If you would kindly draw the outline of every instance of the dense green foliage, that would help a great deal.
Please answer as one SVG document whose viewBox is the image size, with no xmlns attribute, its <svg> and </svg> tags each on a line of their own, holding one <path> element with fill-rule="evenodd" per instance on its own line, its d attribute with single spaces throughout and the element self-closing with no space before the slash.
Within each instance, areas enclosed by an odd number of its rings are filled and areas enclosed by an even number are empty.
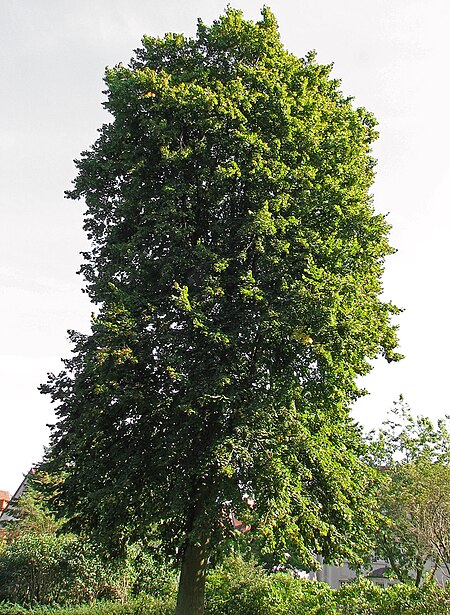
<svg viewBox="0 0 450 615">
<path fill-rule="evenodd" d="M 274 615 L 280 613 L 308 613 L 322 615 L 332 612 L 335 604 L 332 591 L 327 585 L 317 582 L 311 583 L 298 580 L 285 573 L 268 574 L 253 562 L 248 562 L 239 558 L 230 558 L 220 567 L 212 571 L 208 576 L 206 598 L 206 614 L 213 615 L 231 614 L 238 613 L 242 615 Z"/>
<path fill-rule="evenodd" d="M 398 584 L 384 589 L 364 578 L 344 585 L 338 590 L 334 590 L 324 583 L 293 578 L 285 573 L 267 574 L 253 564 L 240 560 L 231 559 L 210 574 L 207 585 L 206 615 L 397 615 L 446 615 L 450 613 L 450 588 L 443 588 L 431 583 L 418 588 L 410 585 Z"/>
<path fill-rule="evenodd" d="M 70 198 L 86 200 L 85 229 L 92 245 L 81 268 L 91 300 L 99 307 L 89 336 L 73 333 L 74 353 L 62 372 L 43 386 L 57 404 L 49 461 L 67 475 L 57 500 L 73 527 L 87 529 L 111 547 L 153 535 L 168 552 L 183 557 L 182 577 L 202 579 L 208 554 L 231 533 L 231 513 L 252 526 L 252 536 L 263 538 L 267 553 L 294 553 L 304 566 L 315 566 L 315 556 L 356 559 L 366 546 L 366 527 L 372 522 L 372 474 L 361 461 L 361 435 L 347 414 L 357 395 L 356 377 L 369 371 L 371 359 L 380 354 L 395 360 L 396 335 L 390 319 L 396 308 L 380 299 L 384 259 L 390 252 L 387 222 L 373 211 L 369 190 L 374 177 L 370 143 L 376 138 L 374 117 L 362 108 L 355 109 L 330 76 L 331 67 L 317 65 L 312 53 L 302 60 L 283 49 L 272 13 L 265 8 L 260 22 L 245 21 L 240 11 L 230 9 L 209 28 L 200 21 L 195 39 L 171 33 L 162 39 L 146 37 L 127 68 L 121 64 L 106 71 L 106 106 L 113 120 L 102 127 L 98 141 L 77 161 L 78 173 Z"/>
<path fill-rule="evenodd" d="M 28 477 L 26 491 L 13 506 L 14 519 L 3 528 L 0 543 L 0 599 L 24 605 L 37 604 L 77 604 L 102 599 L 112 599 L 125 601 L 142 593 L 158 598 L 166 598 L 175 592 L 176 584 L 176 573 L 172 566 L 156 560 L 155 554 L 138 543 L 129 546 L 125 556 L 121 558 L 106 557 L 104 552 L 86 538 L 62 532 L 62 520 L 56 520 L 49 507 L 46 485 L 55 482 L 54 477 L 49 477 L 40 471 Z"/>
<path fill-rule="evenodd" d="M 409 585 L 400 584 L 384 589 L 364 579 L 343 586 L 338 590 L 333 590 L 325 584 L 293 578 L 285 573 L 268 574 L 254 564 L 237 559 L 229 559 L 219 568 L 212 571 L 208 578 L 206 597 L 206 615 L 368 615 L 450 615 L 450 589 L 427 583 L 419 589 Z M 157 599 L 143 595 L 124 604 L 116 602 L 100 602 L 74 607 L 35 607 L 29 610 L 16 605 L 0 604 L 0 615 L 173 615 L 175 608 L 175 591 L 171 597 Z"/>
<path fill-rule="evenodd" d="M 156 561 L 152 555 L 137 544 L 130 548 L 126 558 L 118 560 L 105 560 L 101 553 L 88 541 L 72 535 L 53 536 L 54 535 L 21 535 L 6 543 L 0 544 L 0 600 L 8 600 L 21 605 L 40 604 L 77 604 L 104 599 L 126 601 L 142 593 L 163 600 L 176 592 L 176 575 L 173 568 Z"/>
<path fill-rule="evenodd" d="M 10 520 L 2 523 L 4 538 L 9 542 L 17 536 L 30 535 L 36 536 L 53 535 L 63 526 L 64 520 L 56 516 L 49 505 L 49 492 L 54 493 L 62 479 L 55 476 L 51 476 L 46 473 L 32 471 L 25 478 L 26 484 L 21 497 L 17 500 L 13 499 L 8 506 L 8 516 Z"/>
<path fill-rule="evenodd" d="M 106 566 L 90 544 L 73 536 L 60 536 L 44 535 L 38 536 L 24 535 L 16 538 L 0 551 L 0 599 L 5 599 L 24 604 L 29 603 L 47 604 L 56 603 L 68 604 L 84 602 L 101 598 L 121 598 L 123 594 L 123 575 L 114 568 Z"/>
<path fill-rule="evenodd" d="M 8 512 L 12 518 L 2 529 L 0 545 L 0 598 L 21 604 L 61 604 L 80 603 L 101 598 L 126 598 L 126 578 L 125 569 L 104 562 L 95 548 L 88 540 L 69 534 L 56 535 L 57 530 L 61 528 L 62 521 L 56 519 L 48 508 L 47 501 L 43 487 L 50 477 L 42 473 L 27 476 L 27 488 L 18 501 L 12 503 Z"/>
<path fill-rule="evenodd" d="M 155 599 L 149 596 L 144 596 L 124 603 L 107 601 L 102 601 L 83 605 L 62 607 L 60 606 L 37 606 L 30 608 L 24 607 L 9 603 L 0 603 L 0 615 L 173 615 L 175 608 L 174 596 L 172 599 Z"/>
</svg>

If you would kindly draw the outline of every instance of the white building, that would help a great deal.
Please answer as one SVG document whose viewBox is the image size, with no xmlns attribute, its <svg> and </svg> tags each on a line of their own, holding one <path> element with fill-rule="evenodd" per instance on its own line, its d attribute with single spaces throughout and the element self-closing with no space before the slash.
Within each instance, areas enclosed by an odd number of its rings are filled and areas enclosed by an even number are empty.
<svg viewBox="0 0 450 615">
<path fill-rule="evenodd" d="M 362 576 L 366 577 L 376 584 L 385 587 L 398 583 L 398 580 L 390 576 L 390 566 L 385 560 L 377 559 L 373 559 L 371 563 L 371 570 L 362 570 L 358 572 L 351 569 L 347 562 L 340 566 L 321 563 L 322 567 L 316 574 L 316 579 L 326 583 L 332 588 L 337 589 L 344 584 L 352 581 L 358 576 Z M 434 576 L 435 581 L 440 585 L 444 585 L 450 578 L 444 567 L 437 567 Z M 430 559 L 425 566 L 426 570 L 431 570 L 435 565 Z"/>
</svg>

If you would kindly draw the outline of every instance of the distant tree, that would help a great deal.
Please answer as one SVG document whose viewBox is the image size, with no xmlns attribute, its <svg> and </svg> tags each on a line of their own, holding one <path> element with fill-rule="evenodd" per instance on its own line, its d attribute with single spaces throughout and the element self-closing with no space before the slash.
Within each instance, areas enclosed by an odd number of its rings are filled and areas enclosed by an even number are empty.
<svg viewBox="0 0 450 615">
<path fill-rule="evenodd" d="M 64 520 L 56 517 L 49 506 L 49 495 L 61 484 L 62 477 L 38 471 L 27 476 L 25 490 L 18 500 L 12 502 L 8 512 L 8 520 L 2 530 L 2 539 L 0 543 L 0 599 L 24 604 L 47 603 L 69 604 L 104 598 L 114 598 L 123 599 L 131 593 L 135 579 L 139 574 L 140 563 L 132 558 L 139 545 L 130 550 L 130 557 L 125 561 L 106 560 L 101 552 L 89 539 L 62 531 Z M 150 554 L 142 553 L 149 560 Z"/>
<path fill-rule="evenodd" d="M 430 418 L 423 416 L 413 416 L 409 405 L 401 395 L 398 401 L 394 402 L 393 407 L 390 411 L 388 418 L 383 422 L 381 428 L 372 431 L 368 436 L 370 464 L 379 467 L 394 467 L 399 463 L 428 459 L 432 463 L 436 462 L 450 464 L 450 443 L 449 416 L 439 419 L 435 425 Z"/>
<path fill-rule="evenodd" d="M 48 459 L 51 468 L 65 467 L 66 479 L 58 499 L 75 526 L 85 527 L 111 546 L 151 535 L 182 561 L 177 613 L 202 613 L 205 574 L 209 554 L 232 531 L 230 512 L 253 529 L 247 535 L 263 537 L 267 550 L 294 553 L 306 568 L 314 565 L 317 552 L 331 558 L 354 557 L 365 544 L 373 501 L 371 471 L 362 463 L 363 439 L 347 413 L 359 393 L 355 379 L 370 370 L 370 359 L 381 353 L 389 360 L 397 359 L 395 330 L 390 321 L 397 308 L 379 299 L 384 260 L 390 252 L 386 219 L 374 213 L 369 192 L 373 177 L 372 141 L 376 138 L 374 117 L 362 108 L 355 109 L 329 74 L 332 67 L 317 65 L 312 54 L 300 60 L 282 48 L 272 12 L 263 8 L 261 22 L 245 21 L 240 11 L 230 9 L 209 28 L 199 21 L 196 39 L 168 33 L 163 39 L 146 37 L 128 67 L 120 65 L 106 71 L 106 107 L 114 120 L 102 127 L 98 141 L 77 161 L 78 173 L 70 198 L 86 200 L 85 229 L 92 245 L 82 266 L 89 296 L 98 307 L 90 335 L 70 334 L 75 348 L 62 373 L 52 376 L 43 388 L 55 401 L 57 418 Z"/>
<path fill-rule="evenodd" d="M 389 418 L 377 432 L 372 432 L 368 442 L 373 465 L 380 471 L 379 507 L 382 514 L 380 527 L 374 536 L 378 554 L 388 561 L 395 576 L 403 582 L 413 581 L 417 586 L 421 583 L 432 560 L 433 566 L 429 574 L 433 575 L 439 566 L 450 576 L 450 434 L 448 428 L 448 419 L 439 420 L 436 427 L 427 417 L 413 417 L 407 404 L 401 399 L 396 404 Z"/>
<path fill-rule="evenodd" d="M 5 523 L 3 529 L 5 539 L 9 542 L 23 535 L 54 535 L 62 526 L 64 521 L 56 516 L 55 512 L 50 509 L 49 502 L 52 493 L 62 481 L 62 477 L 51 476 L 44 472 L 29 473 L 26 479 L 26 486 L 23 493 L 19 499 L 11 501 L 8 507 L 8 516 L 10 520 Z"/>
</svg>

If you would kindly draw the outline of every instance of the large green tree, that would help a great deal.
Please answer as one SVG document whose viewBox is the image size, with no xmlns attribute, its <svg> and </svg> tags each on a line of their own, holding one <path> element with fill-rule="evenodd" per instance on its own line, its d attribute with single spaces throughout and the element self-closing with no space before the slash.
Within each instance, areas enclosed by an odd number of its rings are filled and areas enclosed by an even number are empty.
<svg viewBox="0 0 450 615">
<path fill-rule="evenodd" d="M 49 459 L 65 468 L 66 480 L 59 497 L 74 524 L 86 526 L 104 540 L 124 542 L 150 533 L 182 561 L 177 614 L 202 612 L 206 560 L 216 545 L 229 535 L 233 516 L 252 526 L 249 537 L 263 537 L 266 550 L 295 553 L 305 566 L 313 566 L 317 552 L 326 558 L 354 557 L 362 546 L 372 503 L 370 474 L 361 461 L 361 436 L 347 413 L 359 392 L 354 381 L 370 369 L 369 359 L 381 354 L 395 360 L 396 335 L 390 319 L 396 308 L 380 299 L 384 259 L 390 252 L 386 219 L 374 213 L 369 192 L 374 173 L 370 146 L 376 136 L 374 117 L 342 94 L 328 67 L 316 64 L 313 53 L 301 60 L 282 48 L 273 14 L 264 8 L 261 22 L 245 21 L 240 11 L 230 9 L 209 28 L 200 21 L 195 39 L 169 33 L 163 39 L 146 37 L 127 68 L 121 65 L 106 71 L 106 104 L 113 120 L 101 128 L 98 140 L 77 162 L 78 174 L 70 198 L 86 200 L 85 229 L 92 245 L 81 268 L 91 300 L 98 306 L 90 335 L 71 334 L 75 349 L 63 372 L 44 385 L 58 406 Z"/>
</svg>

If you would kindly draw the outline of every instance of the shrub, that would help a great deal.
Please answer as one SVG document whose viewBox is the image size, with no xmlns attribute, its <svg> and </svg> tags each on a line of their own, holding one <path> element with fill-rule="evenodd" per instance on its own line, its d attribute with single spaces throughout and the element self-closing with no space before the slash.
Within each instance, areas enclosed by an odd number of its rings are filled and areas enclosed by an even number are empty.
<svg viewBox="0 0 450 615">
<path fill-rule="evenodd" d="M 270 597 L 274 615 L 332 615 L 337 612 L 335 603 L 334 592 L 327 584 L 319 582 L 296 578 L 287 573 L 277 573 L 269 576 L 270 586 Z"/>
<path fill-rule="evenodd" d="M 158 598 L 165 598 L 175 594 L 177 588 L 178 572 L 171 565 L 157 557 L 153 552 L 142 547 L 141 543 L 135 543 L 129 550 L 127 556 L 127 563 L 133 569 L 134 575 L 132 590 L 133 595 L 136 596 L 143 593 Z"/>
<path fill-rule="evenodd" d="M 59 606 L 37 606 L 31 609 L 11 604 L 0 604 L 0 615 L 173 615 L 175 608 L 175 599 L 167 600 L 156 599 L 146 596 L 122 604 L 118 602 L 102 601 L 90 604 L 63 607 Z"/>
<path fill-rule="evenodd" d="M 222 565 L 212 570 L 207 581 L 206 606 L 206 615 L 450 615 L 450 586 L 443 588 L 434 583 L 426 583 L 420 588 L 400 583 L 384 589 L 365 578 L 343 585 L 339 590 L 332 590 L 327 584 L 295 578 L 286 573 L 269 574 L 256 564 L 237 557 L 229 557 Z"/>
<path fill-rule="evenodd" d="M 392 586 L 385 590 L 380 608 L 376 615 L 450 615 L 450 586 L 443 588 L 435 583 L 431 582 L 423 585 L 419 588 L 410 585 L 400 584 Z"/>
<path fill-rule="evenodd" d="M 240 556 L 227 558 L 222 565 L 211 570 L 207 578 L 205 606 L 208 615 L 255 615 L 267 615 L 269 606 L 269 582 L 267 574 L 254 562 L 246 562 Z"/>
<path fill-rule="evenodd" d="M 341 615 L 450 615 L 450 588 L 443 588 L 432 582 L 425 584 L 419 588 L 412 585 L 400 583 L 384 589 L 363 578 L 345 585 L 335 592 L 338 608 L 337 612 Z"/>
<path fill-rule="evenodd" d="M 158 598 L 169 597 L 175 593 L 177 582 L 176 571 L 166 563 L 157 561 L 154 554 L 138 544 L 131 546 L 125 559 L 104 561 L 93 544 L 74 535 L 30 534 L 21 534 L 7 542 L 0 542 L 0 599 L 23 605 L 40 604 L 79 604 L 101 599 L 114 599 L 125 603 L 130 597 L 145 594 Z"/>
<path fill-rule="evenodd" d="M 330 615 L 336 613 L 333 592 L 326 584 L 294 578 L 287 573 L 268 574 L 254 562 L 247 562 L 239 557 L 226 559 L 223 565 L 211 571 L 207 580 L 206 603 L 206 614 L 211 615 L 284 615 Z"/>
<path fill-rule="evenodd" d="M 0 599 L 22 604 L 80 603 L 97 599 L 115 597 L 124 598 L 120 594 L 120 585 L 116 571 L 106 569 L 93 546 L 77 537 L 69 535 L 58 536 L 50 535 L 21 535 L 8 544 L 0 554 Z"/>
<path fill-rule="evenodd" d="M 212 569 L 207 580 L 206 615 L 450 615 L 450 588 L 443 588 L 432 582 L 417 588 L 411 585 L 399 584 L 384 589 L 363 578 L 333 590 L 323 583 L 296 578 L 285 572 L 269 574 L 254 562 L 247 562 L 239 556 L 227 558 L 222 565 Z M 35 582 L 47 587 L 47 600 L 51 592 L 53 585 L 65 575 L 58 600 L 78 599 L 82 596 L 93 596 L 93 587 L 97 587 L 97 596 L 108 594 L 118 597 L 117 578 L 125 588 L 123 592 L 142 591 L 141 595 L 124 603 L 101 600 L 88 604 L 67 606 L 34 605 L 32 609 L 28 595 L 23 605 L 0 603 L 0 615 L 173 615 L 175 609 L 176 579 L 173 569 L 166 564 L 159 564 L 155 556 L 137 546 L 133 547 L 122 567 L 105 568 L 91 546 L 82 545 L 80 540 L 65 537 L 70 547 L 56 547 L 48 541 L 44 546 L 31 548 L 31 538 L 27 544 L 16 542 L 14 575 L 9 578 L 15 581 L 18 594 L 31 581 L 19 579 L 21 570 L 30 575 L 30 562 L 25 558 L 26 567 L 20 569 L 19 554 L 23 549 L 28 558 L 34 555 L 47 558 Z M 50 562 L 64 563 L 59 578 Z M 0 555 L 0 577 L 4 583 L 4 571 L 1 567 L 5 554 Z M 147 595 L 143 591 L 152 591 L 154 596 Z M 11 555 L 11 545 L 6 548 Z M 95 568 L 101 565 L 101 572 Z M 79 589 L 84 582 L 84 589 Z"/>
<path fill-rule="evenodd" d="M 338 607 L 337 612 L 341 615 L 372 615 L 378 612 L 378 607 L 381 603 L 382 597 L 384 591 L 382 587 L 365 578 L 361 578 L 357 580 L 343 585 L 340 589 L 335 591 L 336 600 Z"/>
</svg>

